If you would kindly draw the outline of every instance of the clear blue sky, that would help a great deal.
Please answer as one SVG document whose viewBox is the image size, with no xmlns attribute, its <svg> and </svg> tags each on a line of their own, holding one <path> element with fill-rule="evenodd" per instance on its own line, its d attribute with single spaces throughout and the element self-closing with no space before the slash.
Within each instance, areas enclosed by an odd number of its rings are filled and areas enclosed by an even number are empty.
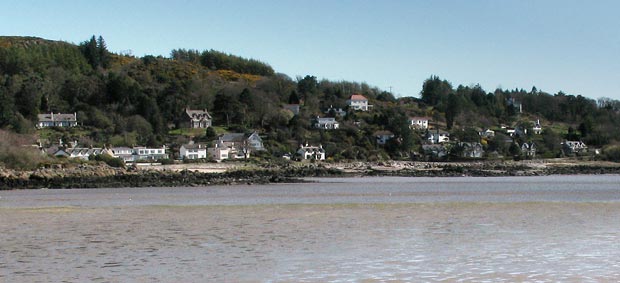
<svg viewBox="0 0 620 283">
<path fill-rule="evenodd" d="M 551 94 L 559 91 L 594 98 L 603 97 L 620 98 L 620 0 L 585 1 L 552 0 L 453 0 L 402 1 L 390 0 L 244 1 L 225 0 L 221 1 L 182 0 L 176 1 L 117 1 L 61 0 L 49 1 L 27 0 L 1 0 L 0 5 L 0 35 L 34 36 L 77 43 L 86 40 L 92 35 L 103 35 L 111 52 L 131 50 L 135 56 L 152 55 L 168 56 L 174 48 L 199 49 L 213 49 L 270 63 L 276 71 L 293 77 L 311 75 L 332 80 L 361 81 L 388 91 L 390 87 L 397 96 L 418 96 L 424 80 L 432 74 L 452 82 L 453 86 L 480 84 L 485 90 L 522 88 L 529 90 L 534 86 Z"/>
</svg>

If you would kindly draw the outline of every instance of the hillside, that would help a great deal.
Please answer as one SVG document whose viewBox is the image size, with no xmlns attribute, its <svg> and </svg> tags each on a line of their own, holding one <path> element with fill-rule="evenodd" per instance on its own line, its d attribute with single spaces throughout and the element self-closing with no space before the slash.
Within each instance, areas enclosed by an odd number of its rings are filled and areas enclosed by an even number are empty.
<svg viewBox="0 0 620 283">
<path fill-rule="evenodd" d="M 367 160 L 408 159 L 421 152 L 425 131 L 415 131 L 409 128 L 409 116 L 431 117 L 431 128 L 451 131 L 453 140 L 477 142 L 481 138 L 473 133 L 489 128 L 502 132 L 501 125 L 531 129 L 538 119 L 545 130 L 541 135 L 523 135 L 516 142 L 536 142 L 542 156 L 552 157 L 558 155 L 561 140 L 582 140 L 592 147 L 602 148 L 620 142 L 620 102 L 608 99 L 594 100 L 562 93 L 550 94 L 535 90 L 495 90 L 489 93 L 478 86 L 453 86 L 447 81 L 433 76 L 424 82 L 420 99 L 411 97 L 396 98 L 390 93 L 364 83 L 318 80 L 311 75 L 294 79 L 278 73 L 265 63 L 212 50 L 201 51 L 180 49 L 172 50 L 170 58 L 147 56 L 140 58 L 109 53 L 102 37 L 93 37 L 77 45 L 31 37 L 0 37 L 0 128 L 23 134 L 32 134 L 51 143 L 58 140 L 77 141 L 84 146 L 168 145 L 174 149 L 191 139 L 208 142 L 214 139 L 214 133 L 185 129 L 185 108 L 207 109 L 212 116 L 215 133 L 258 131 L 264 139 L 269 156 L 278 157 L 293 151 L 301 143 L 322 144 L 330 157 L 340 160 Z M 80 127 L 67 129 L 59 128 L 36 130 L 37 114 L 50 113 L 76 113 Z M 311 120 L 318 116 L 331 116 L 341 123 L 340 129 L 334 131 L 313 129 Z M 353 93 L 367 97 L 373 106 L 371 111 L 355 111 L 347 108 L 347 100 Z M 485 150 L 507 156 L 511 155 L 510 144 L 503 144 L 497 140 L 482 140 Z M 378 145 L 375 136 L 376 131 L 390 131 L 395 137 L 385 145 Z M 299 116 L 283 109 L 284 104 L 302 102 Z M 345 109 L 347 115 L 338 115 L 329 107 Z"/>
</svg>

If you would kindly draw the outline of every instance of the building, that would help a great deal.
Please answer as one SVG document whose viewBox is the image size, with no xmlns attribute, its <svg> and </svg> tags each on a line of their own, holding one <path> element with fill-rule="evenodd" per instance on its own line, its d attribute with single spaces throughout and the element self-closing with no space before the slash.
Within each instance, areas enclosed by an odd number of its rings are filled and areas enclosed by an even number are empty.
<svg viewBox="0 0 620 283">
<path fill-rule="evenodd" d="M 457 148 L 459 148 L 460 152 L 460 157 L 469 158 L 482 158 L 484 151 L 482 144 L 478 142 L 460 142 L 457 144 Z"/>
<path fill-rule="evenodd" d="M 411 117 L 410 116 L 409 121 L 410 128 L 415 129 L 428 129 L 429 127 L 429 120 L 431 120 L 427 117 Z"/>
<path fill-rule="evenodd" d="M 184 144 L 181 146 L 179 155 L 180 159 L 188 159 L 192 160 L 199 159 L 206 159 L 208 155 L 207 145 L 203 144 L 190 142 L 189 144 Z"/>
<path fill-rule="evenodd" d="M 335 118 L 328 117 L 322 118 L 317 116 L 314 122 L 314 127 L 320 129 L 326 129 L 330 130 L 333 129 L 337 129 L 339 128 L 339 124 L 336 120 Z"/>
<path fill-rule="evenodd" d="M 588 148 L 585 143 L 584 143 L 580 141 L 565 141 L 561 143 L 562 147 L 562 151 L 564 155 L 574 155 L 584 153 L 588 152 Z"/>
<path fill-rule="evenodd" d="M 478 133 L 483 138 L 491 138 L 495 137 L 495 131 L 491 130 L 492 129 L 487 129 Z"/>
<path fill-rule="evenodd" d="M 534 125 L 534 127 L 532 129 L 533 133 L 537 135 L 541 134 L 542 132 L 542 127 L 540 123 L 540 122 L 539 118 Z"/>
<path fill-rule="evenodd" d="M 265 150 L 262 140 L 256 131 L 250 134 L 238 133 L 229 133 L 220 136 L 213 147 L 207 149 L 208 153 L 214 160 L 219 161 L 226 159 L 236 159 L 249 158 L 252 151 L 260 151 Z"/>
<path fill-rule="evenodd" d="M 78 158 L 84 160 L 89 160 L 91 156 L 95 156 L 103 154 L 107 154 L 108 155 L 113 156 L 112 152 L 105 148 L 84 148 L 75 147 L 71 148 L 67 148 L 59 150 L 53 155 L 57 157 L 63 156 L 69 158 Z"/>
<path fill-rule="evenodd" d="M 297 151 L 297 155 L 303 160 L 325 160 L 325 151 L 322 147 L 321 145 L 317 146 L 309 146 L 307 143 L 304 147 L 304 145 L 300 145 L 300 147 Z"/>
<path fill-rule="evenodd" d="M 529 142 L 531 143 L 524 142 L 520 147 L 522 155 L 527 158 L 532 158 L 536 156 L 536 144 L 533 142 Z"/>
<path fill-rule="evenodd" d="M 376 140 L 377 144 L 381 145 L 385 145 L 387 142 L 389 140 L 395 137 L 395 136 L 392 132 L 388 131 L 378 131 L 374 133 Z"/>
<path fill-rule="evenodd" d="M 212 126 L 212 118 L 211 116 L 206 109 L 202 110 L 192 110 L 188 108 L 186 108 L 186 113 L 188 117 L 189 127 L 192 128 L 207 128 L 211 126 Z"/>
<path fill-rule="evenodd" d="M 166 152 L 166 147 L 165 145 L 160 148 L 140 147 L 133 147 L 134 161 L 154 161 L 164 159 L 168 159 L 169 157 L 167 153 Z"/>
<path fill-rule="evenodd" d="M 440 130 L 429 131 L 427 134 L 427 139 L 431 144 L 446 143 L 450 141 L 449 137 L 450 135 L 448 132 Z"/>
<path fill-rule="evenodd" d="M 128 147 L 112 147 L 111 150 L 114 157 L 122 159 L 125 163 L 129 163 L 137 161 L 136 160 L 136 156 L 133 149 Z"/>
<path fill-rule="evenodd" d="M 77 113 L 70 114 L 54 113 L 52 112 L 48 114 L 38 114 L 38 121 L 36 126 L 37 128 L 54 127 L 77 127 Z"/>
<path fill-rule="evenodd" d="M 347 104 L 351 109 L 356 110 L 363 111 L 367 111 L 373 106 L 368 104 L 368 99 L 362 95 L 358 94 L 353 94 L 347 102 Z"/>
<path fill-rule="evenodd" d="M 330 107 L 323 113 L 328 114 L 332 113 L 340 117 L 345 117 L 347 113 L 346 111 L 341 108 L 334 108 L 334 107 L 330 105 Z"/>
<path fill-rule="evenodd" d="M 422 145 L 422 149 L 426 158 L 430 160 L 440 160 L 446 158 L 448 154 L 448 150 L 447 149 L 444 145 L 438 144 L 424 144 L 426 145 Z"/>
</svg>

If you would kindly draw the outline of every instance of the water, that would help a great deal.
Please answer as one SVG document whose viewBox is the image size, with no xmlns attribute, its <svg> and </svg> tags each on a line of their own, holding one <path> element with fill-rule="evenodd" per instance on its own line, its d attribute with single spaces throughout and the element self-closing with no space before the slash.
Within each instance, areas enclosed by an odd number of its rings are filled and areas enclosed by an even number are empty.
<svg viewBox="0 0 620 283">
<path fill-rule="evenodd" d="M 154 188 L 78 190 L 41 190 L 0 192 L 0 282 L 337 282 L 533 282 L 616 282 L 620 277 L 620 176 L 552 176 L 546 177 L 472 178 L 364 178 L 318 179 L 319 183 L 195 188 Z"/>
</svg>

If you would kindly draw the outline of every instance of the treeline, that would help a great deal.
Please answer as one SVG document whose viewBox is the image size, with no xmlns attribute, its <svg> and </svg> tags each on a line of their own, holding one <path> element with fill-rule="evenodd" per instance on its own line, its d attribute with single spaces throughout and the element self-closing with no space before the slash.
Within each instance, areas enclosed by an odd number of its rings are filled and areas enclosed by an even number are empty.
<svg viewBox="0 0 620 283">
<path fill-rule="evenodd" d="M 183 61 L 201 65 L 213 70 L 230 70 L 244 74 L 250 74 L 262 76 L 270 76 L 274 75 L 274 70 L 267 64 L 254 59 L 249 59 L 213 50 L 206 50 L 201 52 L 197 50 L 176 49 L 171 51 L 171 58 L 175 60 Z"/>
<path fill-rule="evenodd" d="M 276 73 L 265 63 L 215 51 L 173 50 L 170 58 L 147 56 L 140 58 L 109 53 L 102 37 L 94 36 L 78 45 L 35 38 L 0 37 L 0 127 L 20 133 L 33 133 L 38 113 L 77 113 L 80 130 L 56 129 L 55 133 L 65 141 L 77 140 L 81 145 L 160 145 L 164 143 L 174 147 L 188 141 L 187 137 L 172 134 L 173 130 L 186 127 L 185 108 L 207 109 L 214 118 L 213 124 L 221 130 L 240 132 L 256 130 L 260 132 L 270 153 L 275 157 L 292 151 L 301 143 L 322 144 L 330 157 L 337 159 L 372 160 L 394 158 L 408 158 L 421 151 L 423 133 L 409 129 L 408 118 L 412 116 L 429 116 L 434 126 L 450 130 L 453 137 L 463 141 L 478 141 L 477 128 L 496 128 L 500 125 L 531 127 L 536 118 L 543 121 L 546 129 L 539 140 L 540 148 L 551 156 L 557 150 L 562 139 L 580 139 L 593 146 L 602 146 L 620 141 L 619 121 L 620 102 L 609 99 L 595 100 L 563 93 L 551 94 L 536 90 L 496 90 L 490 93 L 479 86 L 454 86 L 446 80 L 433 76 L 423 83 L 420 99 L 413 97 L 396 98 L 390 93 L 364 83 L 322 80 L 310 75 L 296 78 Z M 356 112 L 346 108 L 346 100 L 355 93 L 367 96 L 374 109 L 368 112 Z M 335 117 L 341 124 L 339 131 L 316 130 L 311 123 L 318 116 Z M 486 150 L 510 154 L 510 145 L 501 140 L 507 137 L 500 135 L 484 145 Z M 384 146 L 377 145 L 374 132 L 388 130 L 396 136 Z M 297 116 L 283 109 L 283 104 L 301 104 L 301 111 Z M 206 132 L 194 137 L 198 141 L 211 141 L 215 136 Z M 521 104 L 524 113 L 518 113 L 517 104 Z M 346 114 L 337 114 L 341 108 Z"/>
<path fill-rule="evenodd" d="M 620 141 L 620 102 L 607 98 L 602 98 L 595 100 L 578 95 L 570 95 L 563 92 L 552 94 L 540 91 L 534 86 L 529 92 L 522 89 L 508 90 L 497 89 L 493 92 L 487 92 L 478 85 L 453 87 L 451 83 L 436 76 L 432 76 L 423 83 L 421 95 L 421 101 L 427 105 L 431 106 L 439 113 L 444 113 L 435 120 L 445 119 L 447 128 L 451 129 L 456 123 L 465 128 L 468 124 L 480 127 L 492 127 L 502 124 L 510 126 L 515 124 L 527 128 L 532 127 L 523 121 L 518 120 L 523 117 L 517 114 L 521 108 L 530 123 L 538 119 L 550 123 L 556 122 L 568 125 L 566 132 L 559 133 L 560 139 L 581 140 L 590 145 L 598 147 Z"/>
</svg>

